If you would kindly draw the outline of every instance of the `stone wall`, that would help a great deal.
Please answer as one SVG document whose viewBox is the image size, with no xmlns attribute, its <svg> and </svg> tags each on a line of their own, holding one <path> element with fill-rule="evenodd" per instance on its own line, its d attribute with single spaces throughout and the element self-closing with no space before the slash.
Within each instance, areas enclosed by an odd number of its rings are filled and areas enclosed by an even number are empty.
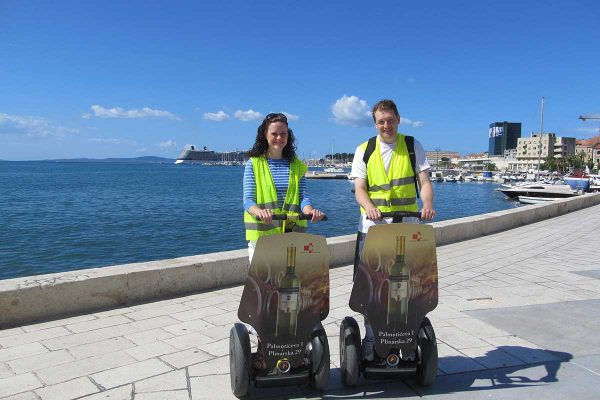
<svg viewBox="0 0 600 400">
<path fill-rule="evenodd" d="M 63 316 L 89 312 L 209 290 L 226 286 L 243 284 L 248 268 L 247 249 L 231 251 L 148 262 L 127 264 L 114 266 L 4 280 L 0 280 L 0 329 L 29 322 L 53 319 Z M 471 239 L 543 220 L 588 207 L 600 204 L 600 194 L 587 194 L 582 196 L 561 200 L 547 204 L 534 205 L 463 218 L 433 223 L 437 245 L 441 246 L 449 243 Z M 354 261 L 355 235 L 327 238 L 331 267 L 349 265 Z"/>
</svg>

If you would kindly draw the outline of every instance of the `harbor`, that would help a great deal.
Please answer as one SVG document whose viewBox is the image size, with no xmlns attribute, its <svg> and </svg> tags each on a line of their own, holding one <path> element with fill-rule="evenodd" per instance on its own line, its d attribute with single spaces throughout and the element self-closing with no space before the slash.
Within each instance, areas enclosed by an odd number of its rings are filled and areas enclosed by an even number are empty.
<svg viewBox="0 0 600 400">
<path fill-rule="evenodd" d="M 586 195 L 551 205 L 539 205 L 433 224 L 438 244 L 439 306 L 430 315 L 438 336 L 439 374 L 433 387 L 421 388 L 410 379 L 393 382 L 360 380 L 356 388 L 344 388 L 339 378 L 338 349 L 339 321 L 347 315 L 358 316 L 347 307 L 352 280 L 353 235 L 329 239 L 331 270 L 331 307 L 324 325 L 330 341 L 332 374 L 327 388 L 318 394 L 305 385 L 252 391 L 252 398 L 312 398 L 318 396 L 354 397 L 377 392 L 377 397 L 418 399 L 428 395 L 455 398 L 596 398 L 592 388 L 598 386 L 600 345 L 594 334 L 600 296 L 597 264 L 583 250 L 600 242 L 600 234 L 595 227 L 600 223 L 600 195 Z M 19 307 L 45 308 L 45 314 L 0 330 L 0 398 L 125 398 L 148 395 L 172 399 L 234 399 L 229 386 L 228 335 L 236 316 L 245 271 L 239 263 L 248 263 L 245 249 L 231 252 L 128 266 L 0 281 L 1 304 L 5 311 L 12 298 L 21 298 Z M 74 306 L 70 290 L 80 293 L 81 304 L 92 299 L 90 310 L 68 317 L 51 317 L 50 308 Z M 6 292 L 12 285 L 22 296 Z M 130 283 L 122 287 L 118 279 L 126 279 Z M 126 296 L 124 301 L 116 297 L 120 293 Z M 212 276 L 209 282 L 199 276 Z"/>
<path fill-rule="evenodd" d="M 7 189 L 0 191 L 0 211 L 6 228 L 0 231 L 0 279 L 187 256 L 245 248 L 243 221 L 241 217 L 243 166 L 215 166 L 144 163 L 131 164 L 113 163 L 7 162 L 0 173 L 0 186 Z M 352 182 L 345 179 L 308 179 L 307 187 L 312 203 L 327 213 L 329 222 L 309 225 L 309 232 L 330 237 L 355 233 L 360 212 L 352 191 Z M 435 221 L 440 221 L 518 207 L 518 203 L 505 200 L 505 196 L 493 190 L 499 186 L 485 181 L 479 184 L 457 185 L 435 184 L 437 216 Z M 211 193 L 219 193 L 218 201 L 210 202 Z"/>
</svg>

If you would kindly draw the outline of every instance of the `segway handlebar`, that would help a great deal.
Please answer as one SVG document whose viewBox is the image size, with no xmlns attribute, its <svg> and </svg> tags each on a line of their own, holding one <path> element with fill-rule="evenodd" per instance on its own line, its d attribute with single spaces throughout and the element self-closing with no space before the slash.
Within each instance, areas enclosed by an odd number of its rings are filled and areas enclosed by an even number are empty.
<svg viewBox="0 0 600 400">
<path fill-rule="evenodd" d="M 392 211 L 388 212 L 381 212 L 382 218 L 388 218 L 392 217 L 393 218 L 414 217 L 421 219 L 421 212 L 419 211 L 415 212 L 411 211 Z M 368 216 L 367 219 L 369 219 Z"/>
<path fill-rule="evenodd" d="M 299 220 L 311 220 L 312 218 L 312 214 L 306 214 L 302 213 L 297 215 L 281 214 L 273 214 L 272 219 L 275 220 L 286 220 L 290 221 Z M 323 221 L 327 221 L 329 217 L 325 216 L 320 220 Z M 254 218 L 258 221 L 260 221 L 260 218 L 256 217 Z"/>
</svg>

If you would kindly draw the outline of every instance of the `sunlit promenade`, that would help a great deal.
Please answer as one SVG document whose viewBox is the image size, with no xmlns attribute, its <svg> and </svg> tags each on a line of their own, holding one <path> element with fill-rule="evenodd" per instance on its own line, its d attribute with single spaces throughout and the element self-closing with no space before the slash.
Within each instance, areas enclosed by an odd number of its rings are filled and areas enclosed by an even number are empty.
<svg viewBox="0 0 600 400">
<path fill-rule="evenodd" d="M 439 376 L 431 388 L 418 387 L 414 380 L 384 381 L 361 380 L 357 387 L 349 389 L 342 385 L 339 372 L 339 323 L 345 316 L 354 314 L 347 305 L 352 283 L 352 266 L 331 269 L 331 308 L 325 323 L 331 351 L 331 380 L 325 392 L 316 392 L 305 386 L 251 390 L 252 398 L 391 398 L 496 399 L 596 399 L 600 381 L 600 272 L 597 251 L 600 246 L 600 206 L 594 206 L 554 218 L 480 238 L 438 247 L 440 295 L 438 307 L 430 316 L 437 335 L 439 354 Z M 242 285 L 198 294 L 30 325 L 0 330 L 0 399 L 173 399 L 233 398 L 229 383 L 228 340 L 230 327 L 236 320 Z"/>
</svg>

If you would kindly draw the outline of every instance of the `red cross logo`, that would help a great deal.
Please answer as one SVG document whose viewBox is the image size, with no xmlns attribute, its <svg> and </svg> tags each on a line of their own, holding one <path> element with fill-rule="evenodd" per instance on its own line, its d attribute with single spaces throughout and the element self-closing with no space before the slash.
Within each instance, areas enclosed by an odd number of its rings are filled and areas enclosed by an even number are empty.
<svg viewBox="0 0 600 400">
<path fill-rule="evenodd" d="M 312 242 L 307 243 L 309 244 L 304 245 L 304 251 L 310 253 L 314 252 L 313 251 L 313 246 Z"/>
<path fill-rule="evenodd" d="M 413 233 L 412 238 L 412 240 L 419 241 L 420 241 L 422 237 L 421 236 L 421 232 L 419 231 L 420 232 Z"/>
</svg>

